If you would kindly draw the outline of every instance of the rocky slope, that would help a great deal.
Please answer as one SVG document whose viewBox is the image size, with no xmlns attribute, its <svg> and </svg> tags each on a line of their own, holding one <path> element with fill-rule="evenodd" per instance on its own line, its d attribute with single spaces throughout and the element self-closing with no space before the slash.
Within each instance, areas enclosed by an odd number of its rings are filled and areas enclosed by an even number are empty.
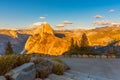
<svg viewBox="0 0 120 80">
<path fill-rule="evenodd" d="M 15 53 L 19 53 L 24 49 L 24 45 L 29 35 L 30 34 L 21 34 L 16 31 L 17 30 L 11 30 L 5 29 L 3 30 L 4 29 L 0 30 L 0 54 L 4 54 L 5 53 L 5 49 L 7 42 L 10 42 L 12 45 L 12 47 Z"/>
<path fill-rule="evenodd" d="M 86 30 L 78 30 L 64 31 L 65 32 L 61 31 L 57 31 L 56 33 L 62 33 L 63 34 L 68 38 L 72 37 L 76 40 L 80 39 L 82 34 L 85 33 L 86 33 L 87 36 L 89 40 L 90 46 L 105 46 L 112 41 L 116 39 L 119 40 L 120 40 L 120 25 L 119 27 L 115 26 L 110 26 L 108 27 L 104 27 L 92 29 Z"/>
<path fill-rule="evenodd" d="M 105 27 L 99 28 L 88 30 L 86 32 L 91 44 L 91 46 L 97 46 L 95 45 L 105 46 L 112 41 L 116 39 L 119 40 L 120 40 L 120 27 L 114 26 L 108 26 L 110 27 Z"/>
</svg>

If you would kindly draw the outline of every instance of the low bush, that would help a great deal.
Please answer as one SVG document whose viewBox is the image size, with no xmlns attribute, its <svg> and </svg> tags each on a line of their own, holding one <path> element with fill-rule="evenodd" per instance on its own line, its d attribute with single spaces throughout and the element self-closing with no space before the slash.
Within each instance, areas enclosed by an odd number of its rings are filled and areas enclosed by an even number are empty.
<svg viewBox="0 0 120 80">
<path fill-rule="evenodd" d="M 59 58 L 54 58 L 51 60 L 58 62 L 59 63 L 63 63 L 63 61 Z"/>
<path fill-rule="evenodd" d="M 32 57 L 30 61 L 34 63 L 35 64 L 37 64 L 46 59 L 39 57 Z"/>
<path fill-rule="evenodd" d="M 21 65 L 30 61 L 30 56 L 28 55 L 3 55 L 5 56 L 1 56 L 0 59 L 0 75 L 3 75 L 12 69 L 17 67 Z"/>
<path fill-rule="evenodd" d="M 62 64 L 58 63 L 54 63 L 53 68 L 53 73 L 59 75 L 63 75 L 64 73 L 64 66 Z"/>
<path fill-rule="evenodd" d="M 43 71 L 42 69 L 41 71 L 36 73 L 36 78 L 39 78 L 44 79 L 49 75 L 43 67 Z"/>
</svg>

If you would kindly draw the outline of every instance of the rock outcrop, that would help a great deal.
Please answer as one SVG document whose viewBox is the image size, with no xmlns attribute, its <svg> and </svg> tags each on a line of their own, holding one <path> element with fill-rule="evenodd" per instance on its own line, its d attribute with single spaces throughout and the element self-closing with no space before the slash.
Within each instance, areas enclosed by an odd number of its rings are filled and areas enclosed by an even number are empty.
<svg viewBox="0 0 120 80">
<path fill-rule="evenodd" d="M 21 65 L 21 66 L 16 68 L 5 74 L 6 77 L 11 80 L 34 80 L 36 76 L 36 71 L 34 63 L 28 63 Z"/>
<path fill-rule="evenodd" d="M 0 76 L 0 80 L 5 80 L 7 79 L 3 76 Z"/>
<path fill-rule="evenodd" d="M 52 73 L 53 66 L 53 63 L 52 62 L 47 60 L 44 60 L 40 62 L 41 63 L 36 64 L 36 69 L 37 77 L 48 77 L 46 76 Z"/>
<path fill-rule="evenodd" d="M 4 54 L 5 52 L 5 48 L 8 42 L 10 42 L 15 53 L 19 54 L 24 48 L 24 46 L 27 40 L 29 35 L 23 34 L 18 34 L 18 38 L 15 38 L 11 36 L 5 35 L 7 34 L 1 34 L 0 32 L 0 54 Z"/>
<path fill-rule="evenodd" d="M 50 25 L 47 23 L 43 23 L 40 27 L 35 30 L 34 35 L 30 36 L 27 41 L 25 45 L 25 48 L 28 52 L 28 54 L 35 53 L 40 53 L 52 55 L 60 55 L 66 51 L 68 50 L 69 46 L 69 41 L 67 41 L 67 40 L 63 38 L 59 38 L 54 35 L 54 32 Z"/>
<path fill-rule="evenodd" d="M 64 72 L 63 73 L 68 70 L 68 67 L 70 70 L 69 66 L 65 65 L 67 64 L 62 61 L 61 62 L 57 61 L 54 61 L 57 59 L 52 60 L 54 59 L 46 59 L 39 57 L 37 55 L 35 56 L 31 56 L 31 59 L 35 59 L 33 60 L 37 59 L 35 60 L 39 62 L 37 64 L 36 62 L 32 60 L 32 61 L 28 63 L 24 63 L 24 64 L 13 69 L 8 72 L 3 76 L 0 76 L 0 80 L 44 80 L 42 79 L 46 80 L 50 80 L 52 79 L 47 79 L 47 78 L 50 74 L 55 73 L 53 74 L 58 74 L 56 73 L 58 72 L 54 73 L 54 69 L 55 71 L 57 68 L 57 72 L 59 70 L 60 72 L 60 73 Z M 53 67 L 56 65 L 57 66 L 58 64 L 61 65 L 62 69 L 63 67 L 63 71 L 61 70 L 58 69 L 61 69 L 57 67 Z M 39 58 L 41 61 L 38 61 Z M 44 79 L 45 77 L 46 79 Z"/>
<path fill-rule="evenodd" d="M 41 38 L 44 34 L 54 35 L 53 29 L 51 27 L 48 23 L 44 22 L 38 27 L 38 28 L 34 30 L 34 34 L 40 34 Z"/>
</svg>

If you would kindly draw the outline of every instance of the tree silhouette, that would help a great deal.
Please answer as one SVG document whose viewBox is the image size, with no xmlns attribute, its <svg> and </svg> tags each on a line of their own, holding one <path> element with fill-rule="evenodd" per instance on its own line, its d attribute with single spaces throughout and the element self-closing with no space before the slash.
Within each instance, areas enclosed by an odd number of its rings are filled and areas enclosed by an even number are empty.
<svg viewBox="0 0 120 80">
<path fill-rule="evenodd" d="M 14 51 L 13 50 L 10 42 L 8 42 L 5 49 L 5 54 L 7 55 L 14 54 Z"/>
<path fill-rule="evenodd" d="M 83 33 L 81 38 L 81 42 L 80 46 L 83 47 L 88 47 L 89 46 L 89 42 L 87 37 L 85 33 Z"/>
<path fill-rule="evenodd" d="M 87 37 L 85 33 L 83 33 L 81 38 L 80 47 L 80 51 L 79 49 L 81 55 L 82 54 L 91 54 L 93 52 L 90 46 L 89 47 L 89 42 Z"/>
<path fill-rule="evenodd" d="M 68 55 L 69 53 L 69 55 L 74 54 L 75 51 L 74 40 L 72 37 L 70 41 L 70 47 Z"/>
<path fill-rule="evenodd" d="M 74 38 L 71 38 L 70 43 L 69 52 L 68 50 L 67 55 L 70 55 L 77 54 L 78 50 L 76 45 L 78 44 L 75 44 Z"/>
<path fill-rule="evenodd" d="M 78 41 L 80 42 L 74 41 L 74 38 L 71 38 L 71 43 L 70 41 L 71 44 L 68 52 L 66 53 L 69 55 L 78 54 L 76 55 L 83 54 L 95 54 L 92 49 L 89 45 L 89 42 L 87 37 L 85 33 L 83 33 L 81 38 L 82 39 Z"/>
<path fill-rule="evenodd" d="M 70 49 L 73 49 L 75 47 L 74 44 L 74 40 L 75 39 L 71 38 L 71 42 Z"/>
</svg>

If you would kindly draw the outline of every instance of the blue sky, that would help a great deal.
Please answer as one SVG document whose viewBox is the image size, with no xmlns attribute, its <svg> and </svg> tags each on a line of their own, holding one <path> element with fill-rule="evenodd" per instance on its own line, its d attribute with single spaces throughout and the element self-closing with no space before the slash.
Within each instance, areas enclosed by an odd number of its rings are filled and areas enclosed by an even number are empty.
<svg viewBox="0 0 120 80">
<path fill-rule="evenodd" d="M 45 22 L 46 21 L 52 25 L 53 27 L 58 24 L 66 20 L 70 21 L 74 23 L 74 26 L 70 26 L 73 27 L 77 28 L 80 27 L 86 28 L 91 27 L 96 27 L 92 24 L 94 21 L 101 20 L 118 21 L 119 23 L 120 19 L 120 0 L 0 0 L 0 27 L 10 27 L 14 28 L 17 27 L 21 27 L 21 28 L 29 25 L 33 23 L 41 21 L 39 17 L 41 16 L 45 16 L 46 18 Z M 93 17 L 97 15 L 103 16 L 103 18 L 95 18 Z M 111 13 L 110 10 L 113 10 Z"/>
</svg>

